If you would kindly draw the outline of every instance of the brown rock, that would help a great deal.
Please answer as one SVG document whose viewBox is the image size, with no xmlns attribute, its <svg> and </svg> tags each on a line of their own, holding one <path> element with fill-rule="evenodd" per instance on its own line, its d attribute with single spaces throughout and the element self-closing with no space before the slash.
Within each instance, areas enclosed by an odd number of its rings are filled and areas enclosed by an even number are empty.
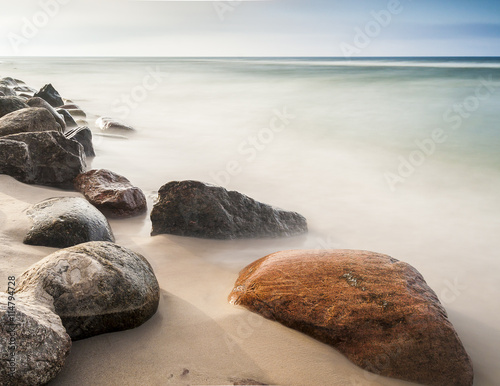
<svg viewBox="0 0 500 386">
<path fill-rule="evenodd" d="M 254 262 L 242 270 L 229 299 L 231 303 L 241 305 L 268 318 L 300 331 L 334 347 L 348 357 L 351 361 L 369 371 L 386 376 L 429 385 L 444 386 L 468 386 L 473 384 L 473 371 L 471 361 L 437 297 L 417 270 L 405 263 L 384 255 L 366 251 L 346 250 L 295 250 L 275 253 Z"/>
<path fill-rule="evenodd" d="M 10 113 L 0 118 L 0 137 L 1 137 L 13 134 L 29 132 L 55 131 L 62 132 L 62 129 L 50 112 L 46 108 L 32 107 L 30 108 L 24 108 Z"/>
<path fill-rule="evenodd" d="M 138 188 L 133 186 L 128 179 L 105 169 L 95 169 L 79 175 L 75 178 L 75 189 L 83 194 L 89 202 L 109 216 L 116 217 L 128 217 L 137 215 L 146 211 L 147 207 L 146 198 L 143 192 Z"/>
</svg>

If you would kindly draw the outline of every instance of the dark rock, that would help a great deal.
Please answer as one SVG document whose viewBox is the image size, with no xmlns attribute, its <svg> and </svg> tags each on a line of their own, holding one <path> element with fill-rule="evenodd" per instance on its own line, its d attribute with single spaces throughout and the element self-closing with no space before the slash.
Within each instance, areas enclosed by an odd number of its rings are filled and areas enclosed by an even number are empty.
<svg viewBox="0 0 500 386">
<path fill-rule="evenodd" d="M 167 184 L 159 189 L 159 199 L 152 210 L 151 217 L 153 227 L 152 235 L 165 233 L 184 236 L 219 239 L 293 236 L 307 232 L 307 226 L 306 219 L 298 213 L 286 211 L 258 202 L 253 199 L 235 191 L 228 191 L 221 187 L 211 185 L 196 181 L 175 181 Z"/>
<path fill-rule="evenodd" d="M 30 107 L 25 103 L 23 99 L 16 96 L 2 96 L 4 97 L 0 97 L 0 118 L 12 112 L 26 108 Z"/>
<path fill-rule="evenodd" d="M 52 107 L 57 107 L 61 106 L 65 103 L 64 102 L 61 97 L 57 90 L 50 84 L 48 84 L 43 87 L 40 91 L 35 94 L 34 97 L 39 97 L 43 99 L 49 103 Z"/>
<path fill-rule="evenodd" d="M 56 110 L 63 118 L 65 122 L 67 128 L 71 128 L 79 126 L 78 125 L 72 116 L 67 110 L 60 108 Z"/>
<path fill-rule="evenodd" d="M 16 96 L 16 92 L 11 88 L 7 86 L 3 85 L 0 85 L 0 92 L 5 96 Z"/>
<path fill-rule="evenodd" d="M 59 317 L 49 309 L 42 304 L 38 304 L 31 299 L 15 294 L 13 298 L 9 299 L 9 295 L 5 293 L 0 293 L 0 343 L 0 358 L 0 383 L 5 386 L 30 385 L 39 385 L 46 384 L 60 372 L 64 365 L 71 348 L 71 340 L 64 328 Z M 14 312 L 9 312 L 8 305 L 15 304 Z M 7 358 L 11 358 L 12 354 L 15 362 L 9 362 Z M 11 373 L 11 363 L 13 363 L 15 371 Z M 10 340 L 14 338 L 14 343 Z M 14 346 L 13 350 L 9 349 Z"/>
<path fill-rule="evenodd" d="M 0 173 L 9 175 L 22 182 L 33 184 L 38 184 L 64 188 L 73 186 L 73 181 L 76 176 L 84 171 L 86 165 L 83 147 L 77 142 L 67 139 L 63 134 L 53 131 L 48 132 L 39 132 L 23 133 L 0 137 Z M 40 109 L 47 113 L 53 119 L 51 115 L 46 110 Z"/>
<path fill-rule="evenodd" d="M 95 169 L 79 175 L 75 179 L 75 189 L 83 194 L 87 199 L 91 203 L 104 213 L 112 217 L 129 217 L 144 213 L 147 209 L 147 204 L 145 196 L 141 189 L 132 185 L 128 179 L 111 171 L 104 169 Z"/>
<path fill-rule="evenodd" d="M 83 110 L 79 109 L 67 109 L 67 110 L 74 118 L 79 119 L 77 118 L 83 119 L 81 118 L 86 118 L 86 114 Z"/>
<path fill-rule="evenodd" d="M 102 213 L 84 199 L 79 197 L 64 197 L 62 198 L 54 198 L 43 201 L 33 206 L 27 213 L 29 217 L 33 220 L 33 225 L 24 239 L 25 244 L 62 248 L 68 247 L 91 241 L 115 241 L 111 229 L 107 220 Z"/>
<path fill-rule="evenodd" d="M 76 127 L 78 128 L 71 129 L 65 132 L 64 134 L 66 138 L 79 142 L 83 146 L 86 157 L 95 157 L 95 153 L 92 142 L 92 134 L 91 130 L 87 127 Z"/>
<path fill-rule="evenodd" d="M 7 77 L 0 79 L 0 84 L 7 86 L 11 86 L 13 87 L 18 86 L 18 81 L 14 79 L 11 77 Z"/>
<path fill-rule="evenodd" d="M 158 307 L 160 291 L 158 283 L 152 268 L 144 257 L 130 250 L 108 242 L 90 242 L 55 252 L 35 264 L 18 278 L 18 292 L 30 294 L 41 301 L 52 301 L 56 313 L 61 317 L 63 325 L 73 340 L 87 338 L 95 335 L 138 327 L 154 315 Z"/>
<path fill-rule="evenodd" d="M 31 107 L 29 108 L 24 108 L 10 113 L 0 118 L 0 137 L 13 134 L 31 132 L 54 131 L 62 132 L 62 129 L 50 112 L 46 108 Z"/>
<path fill-rule="evenodd" d="M 31 107 L 38 107 L 47 109 L 50 112 L 62 129 L 63 132 L 66 127 L 65 121 L 63 118 L 50 104 L 41 98 L 37 97 L 34 97 L 29 100 L 28 100 L 27 104 Z"/>
<path fill-rule="evenodd" d="M 109 130 L 135 131 L 135 128 L 134 128 L 119 121 L 115 119 L 107 117 L 101 117 L 96 120 L 96 126 L 102 130 L 104 131 Z"/>
<path fill-rule="evenodd" d="M 471 361 L 437 297 L 417 270 L 409 265 L 388 256 L 366 251 L 346 250 L 296 250 L 275 253 L 254 262 L 242 270 L 229 299 L 231 303 L 241 305 L 268 318 L 300 331 L 334 347 L 348 357 L 351 361 L 369 371 L 386 376 L 428 385 L 445 386 L 470 386 L 473 382 L 473 371 Z"/>
</svg>

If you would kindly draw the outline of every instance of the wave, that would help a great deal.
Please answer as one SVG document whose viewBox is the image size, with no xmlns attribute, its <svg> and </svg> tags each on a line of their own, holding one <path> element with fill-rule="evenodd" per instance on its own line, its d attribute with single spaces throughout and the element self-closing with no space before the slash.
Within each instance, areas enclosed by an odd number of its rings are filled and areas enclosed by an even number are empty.
<svg viewBox="0 0 500 386">
<path fill-rule="evenodd" d="M 445 59 L 429 60 L 425 61 L 421 59 L 410 60 L 380 59 L 368 59 L 362 58 L 346 59 L 340 58 L 336 59 L 314 58 L 298 58 L 294 59 L 284 58 L 211 58 L 198 58 L 192 60 L 201 61 L 199 60 L 214 62 L 259 64 L 264 65 L 280 65 L 303 66 L 338 67 L 344 66 L 347 67 L 417 67 L 442 68 L 459 68 L 472 69 L 476 68 L 495 69 L 500 69 L 500 58 L 495 58 L 494 61 L 480 61 L 480 59 L 473 61 L 469 59 L 457 60 L 449 61 Z"/>
</svg>

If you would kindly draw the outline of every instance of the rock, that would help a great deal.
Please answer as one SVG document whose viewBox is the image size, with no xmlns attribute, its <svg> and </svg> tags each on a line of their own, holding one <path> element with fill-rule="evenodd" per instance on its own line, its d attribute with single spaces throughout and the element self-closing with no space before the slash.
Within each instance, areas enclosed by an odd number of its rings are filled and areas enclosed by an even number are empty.
<svg viewBox="0 0 500 386">
<path fill-rule="evenodd" d="M 0 118 L 0 137 L 1 137 L 13 134 L 31 132 L 54 131 L 62 132 L 62 129 L 50 112 L 46 108 L 33 107 L 28 108 L 24 108 L 10 113 Z"/>
<path fill-rule="evenodd" d="M 12 112 L 19 110 L 24 109 L 29 107 L 22 99 L 16 96 L 2 96 L 4 97 L 0 97 L 0 118 Z"/>
<path fill-rule="evenodd" d="M 61 97 L 57 90 L 50 84 L 47 84 L 34 95 L 34 97 L 39 97 L 43 99 L 49 103 L 52 107 L 57 107 L 61 106 L 65 103 L 64 102 Z"/>
<path fill-rule="evenodd" d="M 47 109 L 50 112 L 62 129 L 63 132 L 66 127 L 65 121 L 63 118 L 50 104 L 41 98 L 37 97 L 34 97 L 29 100 L 28 100 L 27 104 L 31 107 L 38 107 Z"/>
<path fill-rule="evenodd" d="M 81 110 L 81 109 L 78 105 L 74 104 L 65 104 L 59 107 L 62 109 L 69 110 Z"/>
<path fill-rule="evenodd" d="M 55 252 L 32 266 L 18 278 L 18 292 L 30 294 L 41 301 L 52 302 L 55 312 L 59 315 L 66 330 L 73 340 L 87 338 L 95 335 L 138 327 L 155 314 L 159 304 L 160 289 L 152 268 L 144 257 L 130 250 L 108 242 L 90 242 Z"/>
<path fill-rule="evenodd" d="M 53 131 L 48 132 L 36 132 L 16 134 L 0 137 L 0 173 L 9 175 L 24 183 L 45 185 L 64 188 L 73 186 L 73 179 L 85 170 L 86 164 L 82 145 L 72 140 L 67 139 L 63 134 Z M 51 115 L 46 110 L 40 109 L 47 113 L 53 119 Z"/>
<path fill-rule="evenodd" d="M 270 237 L 291 236 L 307 232 L 307 226 L 306 219 L 298 213 L 285 211 L 256 201 L 240 193 L 215 186 L 196 181 L 175 181 L 167 184 L 159 189 L 159 199 L 152 210 L 151 217 L 153 227 L 152 235 L 165 233 L 184 236 L 219 239 Z"/>
<path fill-rule="evenodd" d="M 100 129 L 104 131 L 107 130 L 117 130 L 134 131 L 136 130 L 132 127 L 112 118 L 108 117 L 101 117 L 96 120 L 96 126 Z"/>
<path fill-rule="evenodd" d="M 65 197 L 61 198 L 54 198 L 46 200 L 34 205 L 27 213 L 29 217 L 33 220 L 33 225 L 26 236 L 23 242 L 26 244 L 62 248 L 68 247 L 91 241 L 114 241 L 114 237 L 108 222 L 102 213 L 84 199 L 79 197 Z"/>
<path fill-rule="evenodd" d="M 473 385 L 473 371 L 471 361 L 437 297 L 417 270 L 408 264 L 384 255 L 366 251 L 346 250 L 297 250 L 277 252 L 254 262 L 242 270 L 229 299 L 231 303 L 242 305 L 250 310 L 307 334 L 338 349 L 353 362 L 369 371 L 386 376 L 427 385 L 452 386 Z"/>
<path fill-rule="evenodd" d="M 0 384 L 7 386 L 28 385 L 40 385 L 45 384 L 55 377 L 63 367 L 71 347 L 71 340 L 64 328 L 59 317 L 45 306 L 34 302 L 30 299 L 16 294 L 9 300 L 9 295 L 5 293 L 0 293 L 0 345 L 0 353 L 2 360 L 0 364 Z M 9 301 L 14 304 L 14 309 L 8 309 Z M 11 362 L 7 359 L 12 357 L 16 362 Z M 15 371 L 11 372 L 11 364 Z"/>
<path fill-rule="evenodd" d="M 14 79 L 11 77 L 7 77 L 0 79 L 0 84 L 7 86 L 9 86 L 13 87 L 18 86 L 18 81 Z"/>
<path fill-rule="evenodd" d="M 88 157 L 95 157 L 95 153 L 92 142 L 92 134 L 91 130 L 87 127 L 76 127 L 78 128 L 71 129 L 65 132 L 64 134 L 66 138 L 79 142 L 83 146 L 85 155 Z"/>
<path fill-rule="evenodd" d="M 80 119 L 86 118 L 86 114 L 83 110 L 79 109 L 67 109 L 68 112 L 75 118 L 82 118 Z"/>
<path fill-rule="evenodd" d="M 21 85 L 13 88 L 13 90 L 17 93 L 25 93 L 32 94 L 34 95 L 37 91 L 37 90 L 31 87 L 25 85 Z"/>
<path fill-rule="evenodd" d="M 66 127 L 69 128 L 77 127 L 78 125 L 75 121 L 71 114 L 66 110 L 61 108 L 60 108 L 56 110 L 63 118 L 65 122 Z"/>
<path fill-rule="evenodd" d="M 129 217 L 144 213 L 147 209 L 147 205 L 146 198 L 142 190 L 132 185 L 128 179 L 111 171 L 104 169 L 95 169 L 79 175 L 75 179 L 75 189 L 80 192 L 95 206 L 105 214 L 114 217 Z"/>
<path fill-rule="evenodd" d="M 0 92 L 5 96 L 16 96 L 16 92 L 12 89 L 9 87 L 4 85 L 0 85 Z"/>
</svg>

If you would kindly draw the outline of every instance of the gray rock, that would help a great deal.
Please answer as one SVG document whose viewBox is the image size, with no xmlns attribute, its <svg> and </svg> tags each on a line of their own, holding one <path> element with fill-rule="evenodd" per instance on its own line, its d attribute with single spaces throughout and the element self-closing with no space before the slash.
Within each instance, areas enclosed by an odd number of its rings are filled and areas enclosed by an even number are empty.
<svg viewBox="0 0 500 386">
<path fill-rule="evenodd" d="M 7 386 L 42 385 L 47 383 L 59 373 L 63 367 L 71 347 L 71 340 L 64 328 L 59 317 L 48 308 L 22 295 L 14 294 L 14 300 L 5 293 L 0 293 L 0 355 L 2 359 L 0 363 L 0 384 Z M 15 313 L 9 312 L 8 301 L 15 304 Z M 11 363 L 15 365 L 15 371 L 11 373 Z M 10 358 L 14 358 L 16 362 L 9 362 Z M 15 338 L 15 342 L 10 340 Z"/>
<path fill-rule="evenodd" d="M 152 268 L 144 257 L 130 250 L 109 242 L 90 242 L 55 252 L 38 262 L 21 275 L 18 280 L 18 292 L 30 294 L 41 301 L 52 302 L 55 311 L 61 318 L 64 326 L 73 340 L 87 338 L 95 335 L 138 327 L 154 315 L 158 307 L 160 291 L 158 283 Z"/>
<path fill-rule="evenodd" d="M 0 97 L 0 118 L 12 112 L 26 108 L 30 107 L 25 103 L 23 99 L 16 96 L 2 96 L 4 97 Z"/>
<path fill-rule="evenodd" d="M 0 173 L 9 175 L 24 183 L 46 185 L 58 187 L 73 187 L 73 181 L 76 176 L 84 171 L 86 166 L 84 151 L 82 145 L 75 141 L 67 139 L 63 134 L 53 131 L 48 132 L 39 132 L 23 133 L 0 137 Z M 51 115 L 45 109 L 39 109 L 46 112 L 53 119 Z"/>
<path fill-rule="evenodd" d="M 92 134 L 91 130 L 87 127 L 79 127 L 68 130 L 64 133 L 65 137 L 72 140 L 79 142 L 83 146 L 86 157 L 95 157 L 95 153 L 92 142 Z"/>
<path fill-rule="evenodd" d="M 71 128 L 79 126 L 78 125 L 73 117 L 66 109 L 60 108 L 56 110 L 63 118 L 65 122 L 67 128 Z"/>
<path fill-rule="evenodd" d="M 32 107 L 28 108 L 24 108 L 10 113 L 0 118 L 0 137 L 1 137 L 13 134 L 31 132 L 54 131 L 62 132 L 62 129 L 50 112 L 46 108 Z"/>
<path fill-rule="evenodd" d="M 47 101 L 51 106 L 56 107 L 63 106 L 64 102 L 61 97 L 57 90 L 50 84 L 47 84 L 38 92 L 33 96 L 35 97 L 39 97 Z"/>
<path fill-rule="evenodd" d="M 0 80 L 0 84 L 7 86 L 11 86 L 13 87 L 18 86 L 18 81 L 15 79 L 11 77 L 5 77 L 1 79 Z"/>
<path fill-rule="evenodd" d="M 50 112 L 62 129 L 63 132 L 66 127 L 65 121 L 63 118 L 50 104 L 41 98 L 37 97 L 34 97 L 29 100 L 28 100 L 27 104 L 31 107 L 38 107 L 47 109 Z"/>
<path fill-rule="evenodd" d="M 167 184 L 159 189 L 159 199 L 152 210 L 151 217 L 153 227 L 152 235 L 165 233 L 184 236 L 219 239 L 293 236 L 307 232 L 307 226 L 306 219 L 298 213 L 285 211 L 256 201 L 249 197 L 235 191 L 228 191 L 221 187 L 211 185 L 196 181 L 175 181 Z"/>
<path fill-rule="evenodd" d="M 132 127 L 123 123 L 118 120 L 112 118 L 106 117 L 101 117 L 96 120 L 96 126 L 100 129 L 104 131 L 109 130 L 132 131 L 136 130 Z"/>
<path fill-rule="evenodd" d="M 0 84 L 0 92 L 5 96 L 16 96 L 16 93 L 12 88 L 5 85 Z"/>
<path fill-rule="evenodd" d="M 114 237 L 108 222 L 102 213 L 84 199 L 79 197 L 51 198 L 36 204 L 28 210 L 27 214 L 33 221 L 33 225 L 24 239 L 25 244 L 62 248 L 68 247 L 91 241 L 114 241 Z"/>
</svg>

